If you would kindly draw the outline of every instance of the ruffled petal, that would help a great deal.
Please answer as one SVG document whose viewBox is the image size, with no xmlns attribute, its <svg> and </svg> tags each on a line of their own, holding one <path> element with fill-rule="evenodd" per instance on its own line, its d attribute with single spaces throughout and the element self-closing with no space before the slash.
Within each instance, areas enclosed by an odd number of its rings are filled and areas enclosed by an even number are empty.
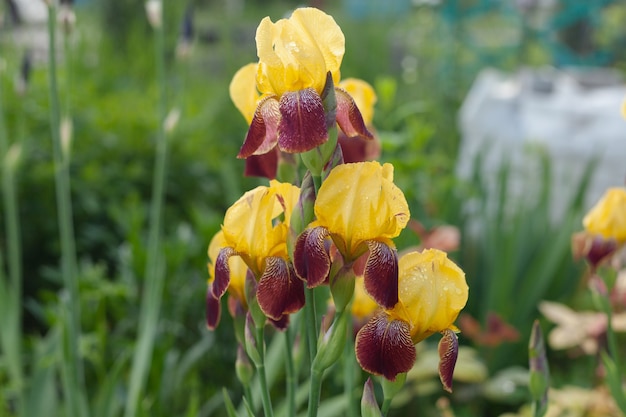
<svg viewBox="0 0 626 417">
<path fill-rule="evenodd" d="M 366 291 L 383 307 L 389 309 L 394 307 L 398 301 L 398 259 L 396 250 L 390 247 L 386 244 L 378 241 L 368 241 L 369 254 L 364 271 L 364 281 Z"/>
<path fill-rule="evenodd" d="M 292 153 L 299 153 L 311 150 L 326 142 L 328 138 L 328 132 L 326 128 L 325 115 L 322 99 L 315 90 L 310 88 L 291 92 L 287 92 L 281 97 L 279 106 L 280 116 L 278 144 L 279 149 L 285 152 Z"/>
<path fill-rule="evenodd" d="M 337 123 L 343 132 L 349 137 L 360 137 L 366 139 L 373 139 L 373 135 L 370 133 L 365 124 L 361 113 L 354 100 L 346 91 L 340 88 L 336 88 L 335 92 L 337 103 L 337 116 L 336 114 Z"/>
<path fill-rule="evenodd" d="M 269 257 L 267 261 L 265 270 L 259 282 L 257 289 L 257 299 L 262 310 L 266 316 L 275 320 L 280 320 L 282 315 L 295 312 L 304 306 L 305 300 L 303 282 L 296 277 L 295 272 L 290 263 L 281 258 L 275 257 Z"/>
<path fill-rule="evenodd" d="M 207 287 L 206 304 L 206 324 L 208 329 L 214 330 L 219 323 L 221 315 L 221 308 L 220 299 L 216 297 L 213 293 L 211 284 Z"/>
<path fill-rule="evenodd" d="M 251 122 L 250 126 L 243 144 L 237 156 L 239 158 L 246 158 L 252 155 L 259 155 L 269 152 L 276 144 L 278 140 L 278 128 L 280 120 L 280 115 L 279 104 L 274 96 L 267 96 L 259 102 Z"/>
<path fill-rule="evenodd" d="M 412 367 L 416 358 L 416 351 L 411 339 L 408 323 L 398 320 L 390 320 L 385 313 L 381 312 L 370 319 L 366 325 L 357 333 L 355 350 L 358 362 L 365 371 L 377 375 L 382 375 L 386 378 L 393 381 L 399 373 L 408 372 Z"/>
<path fill-rule="evenodd" d="M 331 262 L 329 253 L 326 247 L 325 241 L 329 236 L 328 232 L 325 228 L 319 227 L 307 229 L 298 237 L 294 250 L 294 265 L 297 275 L 304 280 L 306 280 L 308 288 L 312 288 L 322 284 L 327 278 L 330 271 Z"/>
<path fill-rule="evenodd" d="M 440 359 L 439 366 L 439 373 L 440 379 L 445 390 L 452 393 L 452 383 L 454 370 L 458 355 L 458 338 L 454 331 L 450 329 L 447 329 L 442 332 L 442 337 L 438 346 L 438 351 Z"/>
<path fill-rule="evenodd" d="M 221 249 L 215 262 L 215 279 L 211 287 L 213 295 L 218 300 L 224 295 L 230 283 L 230 275 L 229 258 L 237 253 L 230 247 L 226 247 Z"/>
<path fill-rule="evenodd" d="M 271 180 L 276 178 L 278 163 L 278 157 L 279 151 L 277 147 L 262 155 L 252 155 L 246 158 L 245 165 L 244 175 L 248 177 L 252 176 L 259 177 L 264 177 Z"/>
</svg>

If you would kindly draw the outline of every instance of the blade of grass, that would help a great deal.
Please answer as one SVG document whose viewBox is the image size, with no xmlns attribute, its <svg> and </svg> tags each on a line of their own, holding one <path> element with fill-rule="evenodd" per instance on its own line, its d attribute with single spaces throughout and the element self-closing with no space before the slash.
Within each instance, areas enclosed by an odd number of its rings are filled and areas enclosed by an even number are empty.
<svg viewBox="0 0 626 417">
<path fill-rule="evenodd" d="M 164 283 L 165 271 L 165 261 L 162 255 L 161 234 L 161 215 L 164 198 L 165 180 L 167 169 L 167 161 L 168 145 L 163 123 L 166 117 L 167 102 L 166 93 L 164 31 L 163 7 L 159 11 L 159 23 L 154 28 L 156 77 L 159 88 L 159 97 L 157 113 L 157 131 L 154 174 L 153 179 L 152 198 L 150 208 L 148 249 L 144 281 L 145 289 L 140 308 L 138 343 L 135 348 L 128 396 L 124 413 L 125 417 L 135 417 L 137 413 L 138 402 L 143 393 L 146 383 L 154 346 Z"/>
<path fill-rule="evenodd" d="M 66 294 L 62 299 L 66 312 L 64 316 L 67 320 L 62 351 L 64 355 L 62 370 L 62 378 L 68 416 L 87 417 L 89 413 L 84 389 L 85 385 L 83 366 L 79 353 L 80 321 L 79 291 L 76 276 L 77 267 L 74 236 L 72 207 L 70 189 L 69 160 L 69 152 L 62 144 L 60 133 L 60 106 L 57 82 L 56 51 L 56 9 L 55 2 L 49 1 L 48 9 L 49 63 L 48 67 L 50 106 L 50 121 L 53 150 L 58 222 L 60 230 L 61 246 L 61 272 L 63 277 Z"/>
</svg>

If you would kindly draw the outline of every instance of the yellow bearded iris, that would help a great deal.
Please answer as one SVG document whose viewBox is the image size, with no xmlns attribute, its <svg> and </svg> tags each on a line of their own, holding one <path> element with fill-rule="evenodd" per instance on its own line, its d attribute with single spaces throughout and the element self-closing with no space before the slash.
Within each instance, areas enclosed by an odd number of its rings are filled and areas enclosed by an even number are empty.
<svg viewBox="0 0 626 417">
<path fill-rule="evenodd" d="M 377 96 L 372 86 L 368 83 L 362 80 L 354 78 L 348 78 L 341 81 L 338 85 L 338 87 L 346 91 L 354 100 L 361 113 L 364 123 L 368 126 L 372 124 L 374 111 L 374 106 L 377 101 Z"/>
<path fill-rule="evenodd" d="M 615 187 L 607 190 L 600 200 L 588 213 L 583 220 L 583 224 L 586 230 L 591 234 L 600 235 L 606 239 L 614 239 L 621 243 L 626 242 L 626 188 L 620 187 Z"/>
<path fill-rule="evenodd" d="M 288 259 L 287 247 L 286 243 L 289 230 L 290 216 L 298 200 L 300 191 L 298 187 L 288 183 L 281 183 L 277 181 L 271 181 L 269 187 L 260 186 L 246 193 L 227 210 L 222 228 L 224 234 L 225 246 L 230 247 L 244 259 L 258 278 L 265 267 L 265 258 L 272 256 Z"/>
<path fill-rule="evenodd" d="M 259 60 L 257 83 L 259 91 L 263 94 L 274 94 L 279 97 L 288 91 L 295 91 L 312 88 L 321 93 L 326 82 L 327 73 L 331 72 L 334 83 L 340 80 L 340 66 L 345 50 L 345 38 L 340 28 L 332 17 L 315 8 L 300 8 L 295 10 L 289 19 L 282 19 L 274 23 L 267 17 L 263 19 L 257 29 L 256 35 L 257 53 Z"/>
<path fill-rule="evenodd" d="M 410 252 L 399 259 L 399 275 L 398 279 L 399 293 L 399 301 L 393 309 L 386 311 L 391 318 L 409 323 L 409 331 L 413 342 L 417 343 L 435 333 L 448 329 L 458 331 L 453 324 L 468 298 L 468 286 L 465 280 L 465 274 L 456 264 L 449 260 L 444 252 L 434 249 L 430 249 L 422 252 Z"/>
<path fill-rule="evenodd" d="M 319 190 L 314 209 L 317 219 L 314 225 L 326 227 L 341 253 L 349 258 L 353 259 L 365 252 L 364 242 L 376 240 L 393 247 L 391 239 L 398 236 L 409 220 L 410 215 L 408 205 L 403 193 L 393 182 L 393 166 L 373 161 L 340 165 L 333 169 Z"/>
</svg>

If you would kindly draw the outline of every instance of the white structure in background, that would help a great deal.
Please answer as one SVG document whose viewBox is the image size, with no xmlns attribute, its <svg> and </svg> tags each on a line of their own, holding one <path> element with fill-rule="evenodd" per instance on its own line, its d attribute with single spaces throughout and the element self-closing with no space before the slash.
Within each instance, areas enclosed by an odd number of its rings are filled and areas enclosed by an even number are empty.
<svg viewBox="0 0 626 417">
<path fill-rule="evenodd" d="M 564 72 L 552 69 L 540 71 L 523 70 L 512 76 L 490 69 L 481 71 L 461 108 L 459 118 L 462 136 L 457 172 L 461 178 L 469 179 L 476 168 L 480 169 L 493 202 L 497 201 L 498 172 L 504 160 L 510 162 L 510 176 L 507 192 L 510 200 L 527 203 L 539 185 L 539 157 L 528 150 L 538 149 L 549 156 L 552 175 L 551 216 L 557 223 L 564 213 L 589 163 L 596 157 L 598 162 L 585 197 L 586 208 L 591 207 L 608 186 L 625 186 L 626 180 L 626 121 L 619 112 L 626 95 L 626 87 L 615 73 L 608 70 L 596 70 Z M 482 159 L 481 167 L 474 167 L 478 153 Z"/>
<path fill-rule="evenodd" d="M 17 9 L 17 12 L 22 22 L 26 24 L 42 24 L 47 22 L 47 8 L 46 3 L 42 0 L 11 0 Z"/>
</svg>

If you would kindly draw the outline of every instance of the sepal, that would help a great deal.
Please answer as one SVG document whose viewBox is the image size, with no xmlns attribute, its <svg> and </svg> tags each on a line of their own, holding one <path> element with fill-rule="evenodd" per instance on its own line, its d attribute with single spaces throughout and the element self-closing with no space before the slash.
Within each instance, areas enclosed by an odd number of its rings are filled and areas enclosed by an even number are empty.
<svg viewBox="0 0 626 417">
<path fill-rule="evenodd" d="M 447 392 L 452 392 L 452 385 L 454 369 L 458 356 L 458 338 L 455 332 L 451 329 L 447 329 L 442 332 L 442 337 L 439 342 L 438 347 L 438 351 L 440 360 L 439 365 L 439 373 L 440 379 L 444 388 Z"/>
</svg>

